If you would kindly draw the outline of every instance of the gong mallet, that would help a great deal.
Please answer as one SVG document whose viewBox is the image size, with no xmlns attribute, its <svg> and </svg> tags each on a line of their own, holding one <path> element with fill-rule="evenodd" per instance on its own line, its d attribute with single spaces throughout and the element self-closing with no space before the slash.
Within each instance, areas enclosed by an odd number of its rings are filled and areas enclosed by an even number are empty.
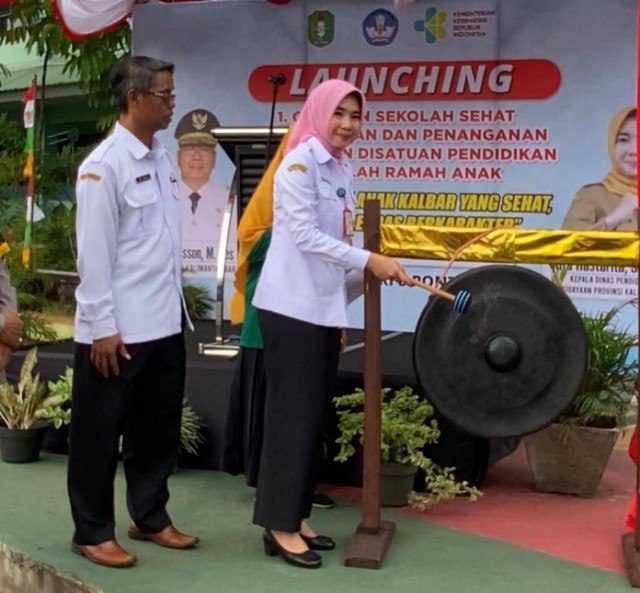
<svg viewBox="0 0 640 593">
<path fill-rule="evenodd" d="M 470 293 L 464 290 L 459 291 L 455 295 L 446 291 L 432 286 L 420 281 L 414 280 L 414 285 L 424 289 L 436 296 L 443 298 L 452 302 L 453 310 L 458 313 L 465 313 L 471 305 L 472 298 Z"/>
</svg>

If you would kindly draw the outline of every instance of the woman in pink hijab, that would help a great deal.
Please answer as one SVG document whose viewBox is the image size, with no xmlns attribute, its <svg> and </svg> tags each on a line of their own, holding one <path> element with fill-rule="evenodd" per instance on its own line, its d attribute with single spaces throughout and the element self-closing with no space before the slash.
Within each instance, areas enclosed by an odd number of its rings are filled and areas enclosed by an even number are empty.
<svg viewBox="0 0 640 593">
<path fill-rule="evenodd" d="M 355 206 L 351 165 L 343 151 L 360 136 L 366 105 L 362 92 L 344 80 L 327 80 L 310 93 L 296 123 L 283 161 L 275 174 L 272 238 L 253 301 L 258 313 L 264 344 L 264 360 L 267 388 L 265 404 L 264 433 L 253 522 L 265 528 L 263 539 L 265 552 L 271 556 L 279 556 L 292 565 L 314 569 L 321 565 L 321 557 L 317 551 L 334 549 L 333 539 L 317 534 L 306 520 L 310 514 L 325 420 L 330 408 L 333 384 L 337 371 L 342 329 L 347 326 L 347 273 L 361 274 L 365 267 L 382 280 L 391 279 L 411 285 L 412 280 L 394 259 L 361 249 L 352 245 Z"/>
</svg>

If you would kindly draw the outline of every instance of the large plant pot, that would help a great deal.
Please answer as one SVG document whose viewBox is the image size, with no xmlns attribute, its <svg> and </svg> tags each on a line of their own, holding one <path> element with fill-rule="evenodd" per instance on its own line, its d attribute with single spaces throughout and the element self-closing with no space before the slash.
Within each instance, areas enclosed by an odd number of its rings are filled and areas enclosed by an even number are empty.
<svg viewBox="0 0 640 593">
<path fill-rule="evenodd" d="M 24 463 L 38 461 L 44 438 L 48 428 L 48 424 L 44 423 L 37 423 L 32 428 L 26 429 L 9 429 L 0 425 L 0 455 L 3 461 L 11 463 Z"/>
<path fill-rule="evenodd" d="M 606 466 L 619 434 L 619 428 L 607 429 L 553 424 L 547 428 L 524 438 L 525 446 L 535 489 L 540 492 L 574 494 L 583 497 L 591 497 L 596 493 Z"/>
<path fill-rule="evenodd" d="M 381 505 L 389 507 L 404 506 L 408 504 L 408 496 L 413 488 L 414 477 L 417 471 L 416 467 L 408 465 L 396 464 L 382 464 L 380 472 L 380 491 Z"/>
</svg>

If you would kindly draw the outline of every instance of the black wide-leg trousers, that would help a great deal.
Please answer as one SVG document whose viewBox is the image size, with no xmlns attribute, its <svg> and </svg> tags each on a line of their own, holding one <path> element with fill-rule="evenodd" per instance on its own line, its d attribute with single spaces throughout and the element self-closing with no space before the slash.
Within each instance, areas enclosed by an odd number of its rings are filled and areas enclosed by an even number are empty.
<svg viewBox="0 0 640 593">
<path fill-rule="evenodd" d="M 340 346 L 340 329 L 315 325 L 259 309 L 259 319 L 264 342 L 264 365 L 267 383 L 264 420 L 264 432 L 254 514 L 254 523 L 270 529 L 289 532 L 299 531 L 301 521 L 310 515 L 319 462 L 318 454 L 331 403 L 331 395 L 337 372 Z"/>
<path fill-rule="evenodd" d="M 118 357 L 120 376 L 104 378 L 90 362 L 91 345 L 76 344 L 68 468 L 68 490 L 75 527 L 74 542 L 80 545 L 95 545 L 115 538 L 114 499 L 114 482 L 119 450 L 119 441 L 122 434 L 122 456 L 127 486 L 127 504 L 130 516 L 143 532 L 153 533 L 161 531 L 171 523 L 166 507 L 169 497 L 167 482 L 177 459 L 184 391 L 186 354 L 183 333 L 144 343 L 126 345 L 131 361 Z"/>
</svg>

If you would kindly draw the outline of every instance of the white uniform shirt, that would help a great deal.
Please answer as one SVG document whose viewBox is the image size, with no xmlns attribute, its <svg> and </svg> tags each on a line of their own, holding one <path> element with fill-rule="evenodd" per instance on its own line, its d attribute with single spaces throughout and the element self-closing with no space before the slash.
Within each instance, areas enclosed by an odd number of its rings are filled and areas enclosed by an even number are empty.
<svg viewBox="0 0 640 593">
<path fill-rule="evenodd" d="M 345 237 L 344 222 L 344 208 L 349 208 L 355 217 L 355 205 L 352 187 L 352 169 L 345 157 L 338 163 L 316 139 L 311 138 L 288 153 L 276 173 L 274 188 L 274 218 L 271 242 L 256 290 L 253 303 L 256 307 L 321 326 L 342 327 L 347 326 L 345 278 L 349 270 L 363 270 L 369 257 L 369 251 L 351 246 Z"/>
<path fill-rule="evenodd" d="M 182 218 L 182 231 L 184 243 L 195 242 L 204 243 L 217 246 L 219 241 L 221 225 L 228 200 L 228 195 L 223 189 L 215 186 L 210 181 L 196 191 L 200 196 L 195 213 L 191 209 L 192 202 L 189 197 L 194 191 L 180 179 L 179 184 Z"/>
<path fill-rule="evenodd" d="M 196 250 L 204 256 L 209 251 L 205 248 L 213 248 L 214 259 L 207 257 L 205 263 L 211 265 L 217 261 L 222 225 L 229 197 L 227 192 L 210 181 L 196 191 L 200 196 L 195 213 L 192 213 L 190 196 L 194 191 L 180 179 L 179 186 L 182 221 L 182 240 L 185 253 L 183 258 L 185 265 L 193 263 L 203 263 L 199 258 L 190 257 Z M 227 253 L 226 261 L 228 265 L 234 266 L 237 248 L 237 223 L 233 212 L 226 249 Z"/>
<path fill-rule="evenodd" d="M 76 188 L 77 210 L 78 271 L 81 281 L 76 293 L 77 302 L 75 336 L 77 342 L 91 344 L 94 340 L 119 333 L 125 343 L 144 342 L 169 336 L 181 332 L 182 291 L 181 286 L 181 243 L 179 197 L 174 164 L 170 153 L 154 138 L 151 150 L 118 123 L 113 133 L 98 146 L 80 166 Z"/>
</svg>

